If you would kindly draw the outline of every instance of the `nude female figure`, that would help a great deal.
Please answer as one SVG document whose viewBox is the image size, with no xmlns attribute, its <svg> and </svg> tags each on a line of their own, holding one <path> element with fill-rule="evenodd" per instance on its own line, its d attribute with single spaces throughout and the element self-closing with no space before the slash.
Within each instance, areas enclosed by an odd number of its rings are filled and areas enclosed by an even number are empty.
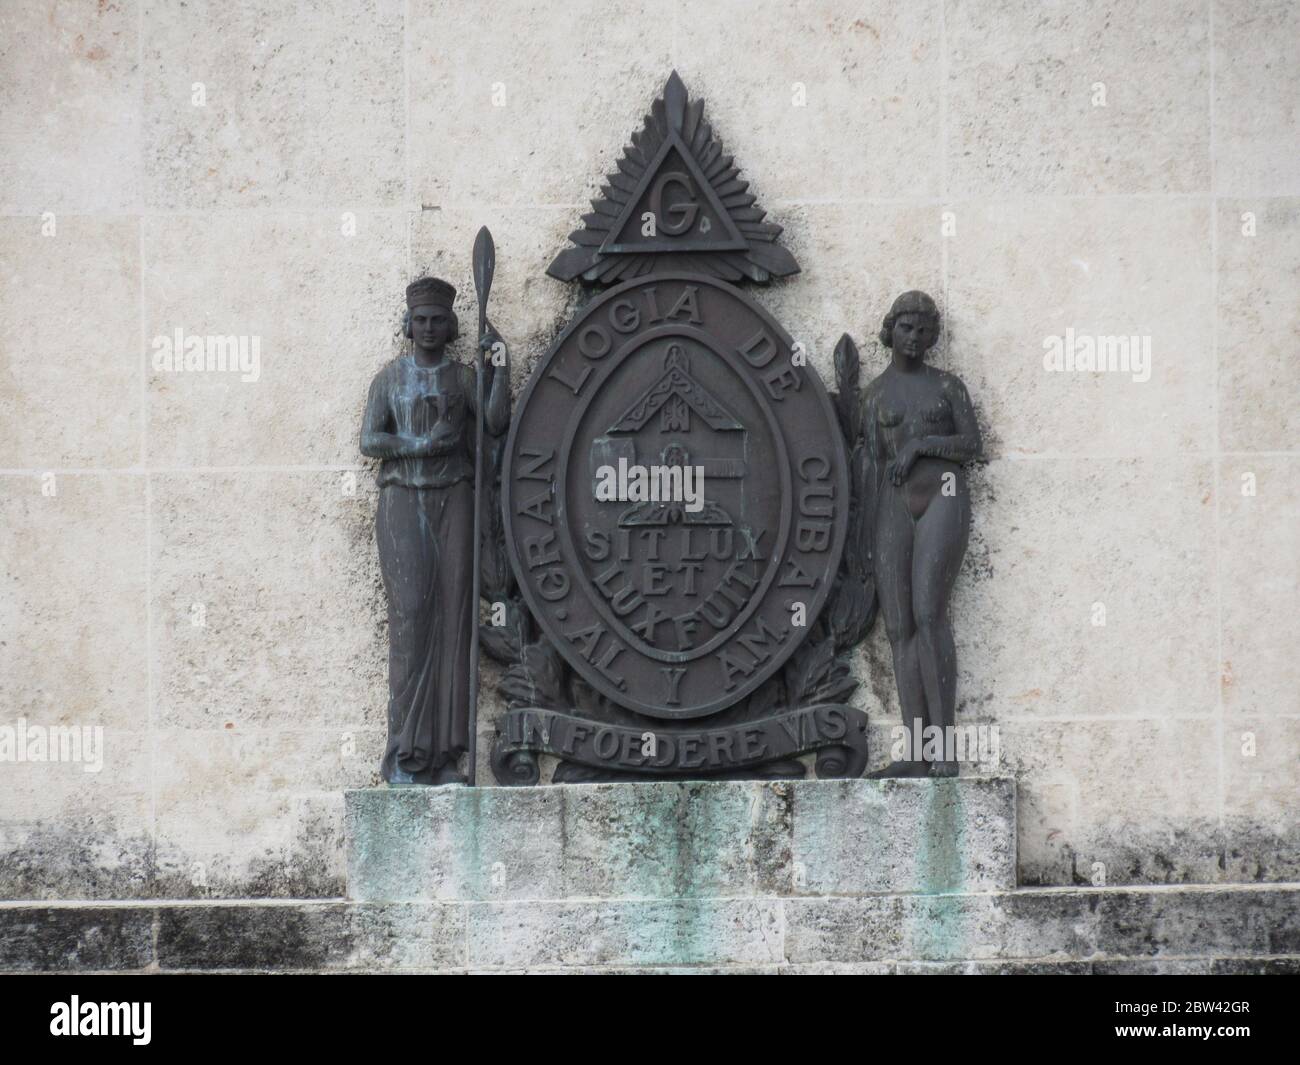
<svg viewBox="0 0 1300 1065">
<path fill-rule="evenodd" d="M 943 748 L 928 744 L 870 776 L 876 777 L 957 776 L 957 761 L 947 759 L 955 718 L 956 655 L 947 603 L 967 546 L 970 520 L 970 499 L 965 464 L 981 456 L 981 438 L 969 396 L 959 377 L 925 364 L 924 358 L 939 337 L 940 315 L 931 296 L 913 290 L 898 297 L 884 319 L 879 340 L 892 351 L 892 362 L 866 389 L 863 396 L 863 428 L 870 458 L 866 498 L 872 503 L 863 519 L 871 522 L 876 589 L 890 645 L 904 724 L 912 737 L 932 737 L 924 729 L 940 726 Z"/>
</svg>

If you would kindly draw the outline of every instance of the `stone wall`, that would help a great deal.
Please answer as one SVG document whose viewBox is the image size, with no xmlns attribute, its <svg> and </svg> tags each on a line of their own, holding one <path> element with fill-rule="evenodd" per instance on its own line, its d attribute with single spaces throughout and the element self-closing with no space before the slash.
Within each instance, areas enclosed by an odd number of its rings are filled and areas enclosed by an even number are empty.
<svg viewBox="0 0 1300 1065">
<path fill-rule="evenodd" d="M 0 10 L 0 726 L 103 728 L 102 765 L 0 761 L 0 893 L 5 899 L 331 897 L 344 893 L 343 790 L 374 784 L 383 731 L 385 624 L 374 544 L 372 472 L 356 453 L 361 406 L 370 376 L 395 353 L 403 284 L 424 271 L 452 278 L 471 322 L 470 246 L 478 225 L 491 226 L 499 253 L 491 316 L 514 350 L 517 386 L 574 308 L 577 295 L 542 273 L 674 67 L 710 117 L 805 272 L 757 294 L 830 378 L 830 349 L 843 330 L 855 335 L 872 374 L 885 364 L 874 334 L 892 297 L 907 287 L 931 290 L 946 313 L 940 364 L 963 375 L 977 406 L 990 460 L 978 470 L 974 536 L 955 597 L 962 723 L 998 725 L 1003 773 L 1019 778 L 1019 879 L 1033 885 L 1300 880 L 1298 666 L 1293 652 L 1298 583 L 1300 320 L 1300 7 L 1285 0 L 810 2 L 439 3 L 428 0 L 198 2 L 23 0 Z M 1046 372 L 1045 337 L 1149 336 L 1151 375 Z M 257 374 L 157 370 L 155 337 L 256 337 Z M 875 762 L 884 762 L 898 711 L 881 631 L 861 655 L 859 698 L 875 720 Z M 481 724 L 484 751 L 499 707 L 487 699 Z"/>
</svg>

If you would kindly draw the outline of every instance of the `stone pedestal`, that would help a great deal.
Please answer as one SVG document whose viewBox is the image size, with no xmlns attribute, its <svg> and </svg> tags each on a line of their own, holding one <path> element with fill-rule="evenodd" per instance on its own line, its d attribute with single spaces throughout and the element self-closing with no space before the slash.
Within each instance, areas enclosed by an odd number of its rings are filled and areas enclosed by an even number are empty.
<svg viewBox="0 0 1300 1065">
<path fill-rule="evenodd" d="M 0 970 L 266 971 L 843 972 L 893 973 L 968 972 L 1300 972 L 1300 884 L 1024 888 L 1016 886 L 1016 788 L 1008 779 L 961 779 L 944 781 L 615 784 L 538 788 L 381 789 L 346 792 L 349 899 L 158 900 L 123 903 L 0 903 Z"/>
<path fill-rule="evenodd" d="M 481 789 L 448 788 L 369 789 L 345 793 L 349 898 L 369 902 L 414 901 L 476 902 L 599 899 L 753 898 L 995 891 L 1015 887 L 1015 786 L 1007 779 L 939 781 L 671 782 Z"/>
</svg>

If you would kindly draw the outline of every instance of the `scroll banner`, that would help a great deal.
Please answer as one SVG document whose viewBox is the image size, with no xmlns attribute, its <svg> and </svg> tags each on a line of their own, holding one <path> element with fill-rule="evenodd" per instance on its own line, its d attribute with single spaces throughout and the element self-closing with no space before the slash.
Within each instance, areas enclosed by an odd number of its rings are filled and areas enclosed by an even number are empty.
<svg viewBox="0 0 1300 1065">
<path fill-rule="evenodd" d="M 724 775 L 818 751 L 817 776 L 821 778 L 860 777 L 867 764 L 867 714 L 845 704 L 823 704 L 786 711 L 770 717 L 712 728 L 652 727 L 637 729 L 578 717 L 570 712 L 528 707 L 510 709 L 499 727 L 492 751 L 492 768 L 501 784 L 526 785 L 538 782 L 537 754 L 550 754 L 569 762 L 614 772 L 666 777 Z"/>
</svg>

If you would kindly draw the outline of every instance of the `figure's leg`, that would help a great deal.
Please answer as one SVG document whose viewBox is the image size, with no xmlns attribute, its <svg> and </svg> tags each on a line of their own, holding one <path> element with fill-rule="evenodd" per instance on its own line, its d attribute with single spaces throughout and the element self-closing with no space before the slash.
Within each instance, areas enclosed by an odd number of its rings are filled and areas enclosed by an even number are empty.
<svg viewBox="0 0 1300 1065">
<path fill-rule="evenodd" d="M 916 626 L 912 609 L 912 562 L 914 523 L 905 505 L 902 492 L 895 486 L 885 485 L 878 495 L 874 529 L 873 570 L 880 607 L 891 649 L 903 723 L 910 737 L 918 736 L 924 723 L 924 694 L 919 666 Z M 873 778 L 921 775 L 925 770 L 920 751 L 912 748 L 908 762 L 896 762 L 872 774 Z"/>
<path fill-rule="evenodd" d="M 380 773 L 389 784 L 427 783 L 428 743 L 419 744 L 416 719 L 421 709 L 432 579 L 427 540 L 422 531 L 416 490 L 394 485 L 381 488 L 376 523 L 376 534 L 381 571 L 388 605 L 389 671 L 388 738 Z"/>
<path fill-rule="evenodd" d="M 467 782 L 459 771 L 459 759 L 473 739 L 469 734 L 469 693 L 470 653 L 473 628 L 478 622 L 476 604 L 472 604 L 473 518 L 474 497 L 471 482 L 463 481 L 444 489 L 430 494 L 429 526 L 436 530 L 437 550 L 434 611 L 440 635 L 433 652 L 437 657 L 437 690 L 434 696 L 434 784 Z"/>
<path fill-rule="evenodd" d="M 956 652 L 948 607 L 949 599 L 968 543 L 970 511 L 969 497 L 963 485 L 954 496 L 935 495 L 917 524 L 916 540 L 912 562 L 913 614 L 916 621 L 920 671 L 925 692 L 926 724 L 941 727 L 945 747 L 951 742 L 952 728 L 955 724 Z M 958 767 L 944 756 L 934 768 L 933 775 L 956 776 Z"/>
</svg>

